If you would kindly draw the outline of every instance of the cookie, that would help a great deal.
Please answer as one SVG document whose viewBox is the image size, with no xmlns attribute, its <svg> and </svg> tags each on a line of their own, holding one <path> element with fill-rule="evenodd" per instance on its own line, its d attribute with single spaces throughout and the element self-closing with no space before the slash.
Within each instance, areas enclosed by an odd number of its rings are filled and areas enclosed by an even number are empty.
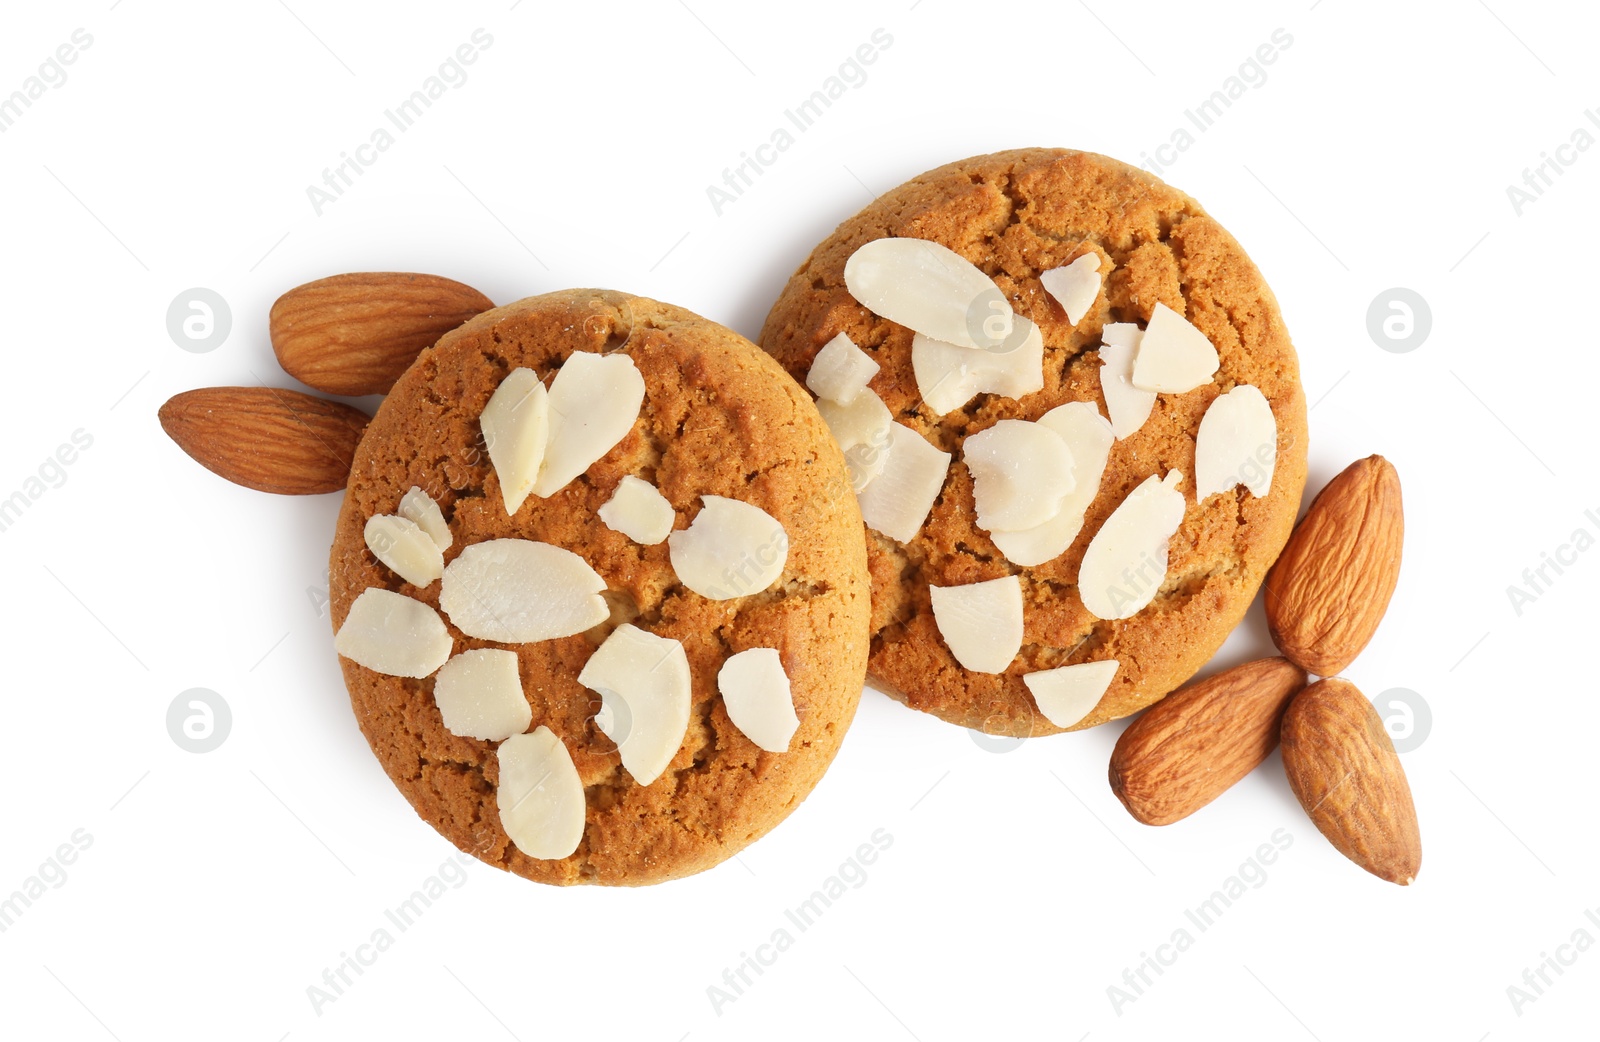
<svg viewBox="0 0 1600 1042">
<path fill-rule="evenodd" d="M 921 527 L 895 538 L 866 528 L 872 584 L 870 681 L 906 705 L 990 734 L 1029 736 L 1088 727 L 1135 712 L 1178 687 L 1209 659 L 1244 614 L 1293 525 L 1305 479 L 1306 411 L 1295 352 L 1272 292 L 1237 241 L 1193 200 L 1147 173 L 1102 156 L 1065 150 L 1027 149 L 971 158 L 930 171 L 881 196 L 825 239 L 789 280 L 765 322 L 759 343 L 802 383 L 822 347 L 844 333 L 878 366 L 868 385 L 897 421 L 952 458 Z M 1160 393 L 1147 421 L 1113 443 L 1097 490 L 1075 538 L 1060 556 L 1024 568 L 1012 563 L 976 519 L 973 476 L 962 457 L 966 439 L 1005 420 L 1035 421 L 1063 403 L 1086 402 L 1103 412 L 1101 339 L 1110 323 L 1150 324 L 1162 304 L 1203 334 L 1218 355 L 1215 374 L 1183 393 Z M 954 251 L 988 276 L 1015 314 L 1036 323 L 1043 340 L 1042 387 L 1016 397 L 984 392 L 942 414 L 925 403 L 912 362 L 913 330 L 869 310 L 846 286 L 846 264 L 863 244 L 890 236 L 930 240 Z M 1166 575 L 1150 603 L 1127 619 L 1098 618 L 1086 608 L 1077 583 L 1086 550 L 1106 520 L 1133 489 L 1153 476 L 1175 482 L 1183 496 L 1182 520 L 1169 542 Z M 1203 416 L 1220 395 L 1246 383 L 1262 392 L 1276 424 L 1276 463 L 1269 490 L 1258 496 L 1243 485 L 1196 500 L 1196 438 Z M 1021 647 L 1001 672 L 977 672 L 958 663 L 934 617 L 930 587 L 960 586 L 1017 575 L 1023 600 Z M 1103 695 L 1065 728 L 1046 719 L 1024 676 L 1068 665 L 1113 660 L 1118 666 Z M 1088 270 L 1102 272 L 1086 312 L 1075 324 L 1040 278 L 1091 253 Z"/>
<path fill-rule="evenodd" d="M 527 714 L 512 696 L 510 718 L 541 751 L 564 746 L 583 790 L 581 835 L 570 855 L 540 858 L 520 850 L 501 822 L 497 743 L 452 732 L 440 711 L 433 674 L 417 679 L 380 673 L 345 657 L 340 661 L 357 722 L 387 774 L 421 817 L 451 842 L 489 864 L 547 884 L 646 885 L 704 870 L 733 855 L 779 823 L 817 785 L 854 714 L 864 678 L 870 596 L 859 509 L 849 491 L 843 458 L 806 392 L 747 339 L 683 309 L 614 291 L 574 290 L 533 297 L 478 315 L 425 351 L 392 388 L 359 444 L 331 550 L 330 593 L 334 626 L 340 633 L 357 597 L 372 589 L 393 591 L 435 610 L 448 629 L 439 656 L 493 648 L 514 652 Z M 509 515 L 499 470 L 484 441 L 484 409 L 507 376 L 524 367 L 545 383 L 580 352 L 627 356 L 644 383 L 638 417 L 605 454 L 549 495 L 530 495 Z M 490 540 L 529 540 L 577 555 L 603 582 L 603 619 L 584 632 L 518 643 L 470 636 L 456 624 L 466 613 L 441 593 L 463 553 Z M 669 527 L 680 533 L 707 510 L 705 497 L 725 497 L 759 509 L 780 523 L 788 541 L 780 574 L 763 589 L 715 600 L 690 590 L 674 571 L 672 540 L 639 542 L 600 519 L 626 478 L 625 502 L 656 503 L 646 481 L 670 504 Z M 642 785 L 624 764 L 602 696 L 577 680 L 596 650 L 624 624 L 681 645 L 689 676 L 687 725 L 657 777 Z M 718 685 L 719 672 L 731 655 L 770 648 L 787 678 L 798 725 L 784 752 L 766 752 L 733 723 Z M 427 568 L 424 552 L 385 555 L 425 585 L 414 586 L 374 554 L 370 518 L 410 516 L 448 548 Z M 503 656 L 476 658 L 478 678 L 502 677 Z M 417 534 L 404 521 L 388 519 L 389 529 Z M 651 522 L 654 514 L 629 508 L 622 514 Z"/>
</svg>

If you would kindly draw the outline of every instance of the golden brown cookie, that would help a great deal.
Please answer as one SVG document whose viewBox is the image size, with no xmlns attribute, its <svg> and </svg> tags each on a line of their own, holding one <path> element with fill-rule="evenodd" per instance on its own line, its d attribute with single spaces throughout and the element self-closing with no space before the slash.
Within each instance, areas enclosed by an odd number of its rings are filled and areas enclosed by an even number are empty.
<svg viewBox="0 0 1600 1042">
<path fill-rule="evenodd" d="M 332 617 L 336 631 L 363 589 L 381 586 L 438 607 L 440 582 L 415 588 L 375 559 L 364 541 L 363 526 L 372 515 L 392 513 L 412 485 L 429 493 L 441 507 L 453 539 L 446 562 L 479 541 L 511 537 L 544 541 L 577 553 L 604 578 L 612 619 L 583 634 L 533 643 L 504 644 L 468 637 L 447 620 L 454 652 L 503 646 L 516 653 L 534 730 L 545 725 L 568 747 L 587 796 L 586 824 L 577 852 L 559 861 L 530 858 L 510 842 L 497 813 L 495 743 L 457 736 L 444 728 L 432 681 L 387 676 L 341 658 L 355 716 L 381 764 L 418 813 L 451 842 L 492 865 L 547 883 L 648 884 L 704 870 L 733 855 L 777 824 L 806 797 L 833 758 L 856 707 L 864 676 L 870 598 L 860 519 L 839 451 L 808 396 L 767 356 L 739 335 L 677 307 L 608 290 L 575 290 L 534 297 L 484 313 L 442 338 L 406 371 L 380 407 L 359 445 L 330 556 Z M 546 380 L 575 352 L 626 352 L 645 380 L 640 417 L 620 443 L 548 499 L 532 496 L 509 518 L 480 432 L 479 413 L 508 371 L 528 366 Z M 649 480 L 671 501 L 678 530 L 694 520 L 704 495 L 720 495 L 759 506 L 783 524 L 790 544 L 782 575 L 761 593 L 712 601 L 681 586 L 669 561 L 669 544 L 642 545 L 601 523 L 596 514 L 627 474 Z M 687 733 L 666 770 L 651 785 L 638 785 L 622 766 L 617 748 L 594 723 L 601 697 L 576 681 L 591 653 L 617 624 L 629 622 L 652 633 L 681 641 L 691 669 L 692 703 Z M 788 675 L 800 724 L 786 753 L 763 752 L 732 724 L 717 688 L 718 668 L 733 653 L 756 647 L 776 648 Z"/>
<path fill-rule="evenodd" d="M 1122 664 L 1101 702 L 1073 730 L 1122 717 L 1166 695 L 1197 671 L 1239 621 L 1292 528 L 1305 479 L 1306 412 L 1296 356 L 1271 290 L 1237 242 L 1192 199 L 1143 171 L 1092 153 L 1030 148 L 967 159 L 927 172 L 880 197 L 824 240 L 792 277 L 767 318 L 759 342 L 802 382 L 819 348 L 843 331 L 881 367 L 869 384 L 897 419 L 955 457 L 929 518 L 908 544 L 867 529 L 872 587 L 870 679 L 897 699 L 951 722 L 997 734 L 1027 736 L 1061 731 L 1042 716 L 1021 677 L 1032 671 L 1113 657 Z M 959 455 L 964 438 L 1006 419 L 1034 420 L 1063 402 L 1101 402 L 1099 347 L 1104 324 L 1148 321 L 1160 301 L 1205 333 L 1221 357 L 1214 379 L 1187 393 L 1161 395 L 1144 427 L 1113 446 L 1099 492 L 1067 552 L 1034 568 L 1011 565 L 975 521 L 972 480 Z M 1014 310 L 1039 325 L 1045 345 L 1044 388 L 1017 399 L 982 393 L 964 407 L 937 417 L 922 401 L 911 363 L 912 330 L 876 315 L 854 299 L 844 282 L 844 265 L 860 245 L 884 237 L 926 238 L 950 248 L 991 276 Z M 1169 571 L 1153 603 L 1125 621 L 1098 620 L 1084 608 L 1075 585 L 1085 549 L 1107 516 L 1143 479 L 1182 470 L 1185 516 L 1170 544 Z M 1276 472 L 1268 494 L 1257 499 L 1243 487 L 1195 503 L 1195 438 L 1201 419 L 1215 397 L 1245 382 L 1263 391 L 1278 425 Z M 960 667 L 942 640 L 931 611 L 929 587 L 972 583 L 1019 574 L 1025 601 L 1023 648 L 1003 674 L 976 673 Z M 1041 286 L 1040 275 L 1092 251 L 1115 265 L 1093 307 L 1075 327 Z"/>
</svg>

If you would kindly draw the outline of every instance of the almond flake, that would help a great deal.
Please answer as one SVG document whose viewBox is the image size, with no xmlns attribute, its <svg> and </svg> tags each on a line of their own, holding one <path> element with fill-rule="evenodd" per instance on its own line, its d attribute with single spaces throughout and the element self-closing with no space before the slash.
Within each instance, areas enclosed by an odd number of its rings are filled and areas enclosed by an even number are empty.
<svg viewBox="0 0 1600 1042">
<path fill-rule="evenodd" d="M 1157 302 L 1140 343 L 1131 378 L 1132 386 L 1145 391 L 1168 393 L 1183 393 L 1210 381 L 1220 364 L 1216 349 L 1205 335 L 1171 308 Z"/>
<path fill-rule="evenodd" d="M 799 723 L 793 704 L 791 687 L 777 650 L 770 648 L 752 648 L 730 656 L 718 672 L 718 688 L 731 721 L 752 742 L 765 751 L 779 753 L 787 751 Z"/>
<path fill-rule="evenodd" d="M 1019 576 L 1012 575 L 992 580 L 953 587 L 930 586 L 930 594 L 936 626 L 952 654 L 963 667 L 974 672 L 997 674 L 1004 672 L 1021 648 L 1023 636 L 1023 599 Z"/>
<path fill-rule="evenodd" d="M 968 348 L 988 348 L 1008 339 L 1012 331 L 1013 311 L 991 278 L 960 255 L 936 242 L 912 238 L 883 238 L 863 244 L 847 260 L 844 271 L 846 286 L 856 300 L 880 316 L 933 338 Z"/>
<path fill-rule="evenodd" d="M 528 857 L 545 860 L 563 859 L 576 851 L 582 839 L 586 822 L 586 801 L 583 783 L 563 742 L 547 727 L 541 726 L 531 733 L 513 735 L 501 744 L 496 751 L 498 770 L 496 800 L 502 827 L 519 850 Z"/>
<path fill-rule="evenodd" d="M 446 662 L 453 647 L 453 641 L 443 621 L 431 606 L 393 591 L 375 587 L 364 590 L 353 603 L 335 638 L 335 648 L 338 654 L 368 669 L 387 675 L 421 679 L 431 674 Z"/>
<path fill-rule="evenodd" d="M 606 620 L 611 612 L 601 593 L 606 587 L 604 579 L 576 553 L 547 543 L 509 538 L 484 541 L 467 547 L 445 568 L 439 596 L 440 607 L 457 627 L 471 637 L 508 643 L 531 642 L 576 635 Z"/>
<path fill-rule="evenodd" d="M 538 496 L 549 497 L 603 457 L 627 435 L 638 418 L 645 393 L 644 381 L 632 358 L 622 353 L 602 354 L 578 351 L 568 356 L 549 387 L 549 439 L 542 468 L 532 490 Z"/>
<path fill-rule="evenodd" d="M 1023 678 L 1041 713 L 1056 727 L 1069 728 L 1080 722 L 1097 706 L 1116 674 L 1120 664 L 1115 660 L 1101 660 L 1070 665 L 1026 674 Z"/>
<path fill-rule="evenodd" d="M 1263 497 L 1270 491 L 1275 465 L 1277 442 L 1276 421 L 1270 405 L 1260 390 L 1251 385 L 1241 384 L 1215 399 L 1208 408 L 1199 426 L 1196 441 L 1196 497 L 1201 500 L 1214 493 L 1231 491 L 1236 484 L 1244 484 L 1254 496 Z"/>
<path fill-rule="evenodd" d="M 511 371 L 501 382 L 480 414 L 480 424 L 491 461 L 500 484 L 503 502 L 508 515 L 514 515 L 534 487 L 547 452 L 549 429 L 549 394 L 533 369 L 520 367 Z"/>
<path fill-rule="evenodd" d="M 445 727 L 454 735 L 489 741 L 500 741 L 525 731 L 531 722 L 532 712 L 524 694 L 519 674 L 519 662 L 516 652 L 502 649 L 477 649 L 463 652 L 452 657 L 440 669 L 434 680 L 433 694 Z"/>
<path fill-rule="evenodd" d="M 877 394 L 869 389 L 861 389 L 847 405 L 820 398 L 816 404 L 831 433 L 845 455 L 854 491 L 860 492 L 883 470 L 887 462 L 892 415 Z"/>
<path fill-rule="evenodd" d="M 1013 532 L 991 531 L 991 539 L 1007 560 L 1019 566 L 1032 567 L 1054 559 L 1067 550 L 1080 532 L 1086 511 L 1096 497 L 1114 439 L 1111 426 L 1090 402 L 1072 402 L 1053 409 L 1036 421 L 1060 435 L 1069 449 L 1074 464 L 1074 489 L 1062 500 L 1055 516 L 1038 526 Z"/>
<path fill-rule="evenodd" d="M 965 439 L 962 458 L 972 476 L 978 526 L 988 531 L 1020 531 L 1044 524 L 1057 514 L 1064 498 L 1074 489 L 1074 461 L 1065 440 L 1051 427 L 1032 422 L 1007 419 Z"/>
<path fill-rule="evenodd" d="M 1128 438 L 1142 427 L 1153 408 L 1157 396 L 1155 392 L 1142 390 L 1132 385 L 1131 378 L 1143 332 L 1131 323 L 1113 323 L 1104 326 L 1099 354 L 1101 362 L 1099 374 L 1103 397 L 1115 436 L 1118 440 Z"/>
<path fill-rule="evenodd" d="M 679 580 L 692 591 L 713 600 L 725 600 L 762 592 L 781 576 L 788 554 L 788 535 L 780 522 L 755 505 L 713 495 L 702 496 L 702 507 L 688 528 L 672 532 L 668 540 L 670 561 Z"/>
<path fill-rule="evenodd" d="M 937 449 L 914 430 L 896 422 L 890 429 L 889 453 L 883 472 L 857 495 L 866 526 L 902 543 L 907 543 L 913 540 L 927 518 L 943 486 L 951 460 L 951 454 Z"/>
<path fill-rule="evenodd" d="M 682 644 L 675 639 L 658 636 L 626 623 L 617 627 L 591 656 L 577 678 L 580 684 L 602 695 L 602 708 L 595 718 L 595 725 L 617 745 L 623 765 L 639 785 L 649 785 L 663 773 L 683 743 L 689 718 L 691 701 L 690 669 Z"/>
<path fill-rule="evenodd" d="M 453 537 L 438 504 L 420 487 L 413 486 L 401 499 L 397 512 L 401 516 L 411 521 L 427 533 L 441 552 L 450 548 L 453 542 Z"/>
<path fill-rule="evenodd" d="M 377 559 L 409 583 L 420 588 L 428 586 L 442 574 L 444 565 L 441 551 L 433 539 L 411 520 L 395 515 L 377 515 L 368 519 L 364 527 L 364 539 L 367 546 Z"/>
<path fill-rule="evenodd" d="M 1152 475 L 1132 491 L 1104 522 L 1087 547 L 1079 570 L 1078 591 L 1085 608 L 1098 618 L 1112 620 L 1129 618 L 1151 602 L 1166 577 L 1170 539 L 1182 522 L 1185 509 L 1184 496 L 1176 490 L 1183 477 L 1176 469 L 1160 479 Z"/>
<path fill-rule="evenodd" d="M 1009 351 L 976 351 L 970 348 L 937 340 L 919 333 L 913 337 L 912 363 L 919 394 L 930 408 L 941 415 L 963 406 L 979 393 L 992 393 L 1016 399 L 1043 389 L 1043 341 L 1039 327 L 1027 319 L 1017 315 L 1014 322 L 1025 331 L 1020 343 Z"/>
<path fill-rule="evenodd" d="M 655 545 L 667 539 L 675 521 L 675 512 L 671 504 L 653 484 L 631 475 L 622 478 L 610 499 L 597 510 L 598 516 L 606 526 L 643 545 Z"/>
<path fill-rule="evenodd" d="M 1043 272 L 1040 276 L 1041 285 L 1063 308 L 1071 325 L 1076 326 L 1095 303 L 1102 284 L 1100 272 L 1101 257 L 1092 251 L 1079 257 L 1068 265 Z"/>
<path fill-rule="evenodd" d="M 846 333 L 841 332 L 823 346 L 814 358 L 807 375 L 806 386 L 819 397 L 843 405 L 848 405 L 880 369 L 879 364 L 857 346 Z"/>
</svg>

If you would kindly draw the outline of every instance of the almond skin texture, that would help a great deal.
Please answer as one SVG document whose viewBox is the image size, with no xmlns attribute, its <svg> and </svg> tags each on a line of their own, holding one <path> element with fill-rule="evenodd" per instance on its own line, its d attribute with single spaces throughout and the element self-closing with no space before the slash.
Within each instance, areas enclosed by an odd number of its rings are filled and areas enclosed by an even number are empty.
<svg viewBox="0 0 1600 1042">
<path fill-rule="evenodd" d="M 349 273 L 317 280 L 288 291 L 276 301 L 270 312 L 270 339 L 282 369 L 307 385 L 327 393 L 354 396 L 385 393 L 423 350 L 470 318 L 493 307 L 492 301 L 470 286 L 435 275 L 407 273 Z"/>
<path fill-rule="evenodd" d="M 260 491 L 282 494 L 312 494 L 341 491 L 346 485 L 354 452 L 370 417 L 356 408 L 290 390 L 260 387 L 214 387 L 182 392 L 169 400 L 158 410 L 161 426 L 177 445 L 203 466 L 231 482 Z"/>
<path fill-rule="evenodd" d="M 1335 675 L 1349 665 L 1370 641 L 1388 606 L 1399 577 L 1404 529 L 1400 481 L 1394 468 L 1385 458 L 1375 455 L 1351 464 L 1323 489 L 1299 523 L 1265 582 L 1265 609 L 1273 641 L 1286 657 L 1317 677 Z"/>
<path fill-rule="evenodd" d="M 1307 683 L 1302 670 L 1284 658 L 1269 658 L 1243 664 L 1184 687 L 1154 705 L 1124 731 L 1113 750 L 1109 773 L 1112 790 L 1135 819 L 1151 826 L 1177 822 L 1205 806 L 1264 761 L 1278 744 L 1281 719 L 1289 702 Z"/>
<path fill-rule="evenodd" d="M 1351 682 L 1332 677 L 1309 686 L 1292 701 L 1282 723 L 1282 758 L 1291 788 L 1319 830 L 1343 855 L 1379 878 L 1408 886 L 1420 871 L 1421 842 L 1415 809 L 1407 780 L 1389 734 L 1373 706 Z"/>
</svg>

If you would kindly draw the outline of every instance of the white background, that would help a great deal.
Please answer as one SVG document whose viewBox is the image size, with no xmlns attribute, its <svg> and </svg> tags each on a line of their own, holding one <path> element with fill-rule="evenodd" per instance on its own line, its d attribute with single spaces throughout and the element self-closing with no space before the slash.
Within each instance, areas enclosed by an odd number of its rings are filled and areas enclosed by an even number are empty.
<svg viewBox="0 0 1600 1042">
<path fill-rule="evenodd" d="M 1581 928 L 1600 940 L 1591 768 L 1598 732 L 1591 658 L 1600 553 L 1586 552 L 1518 615 L 1506 591 L 1581 528 L 1600 533 L 1594 454 L 1593 213 L 1600 149 L 1584 153 L 1519 216 L 1505 190 L 1578 128 L 1600 96 L 1578 4 L 1233 3 L 1223 18 L 1189 4 L 874 2 L 766 6 L 695 0 L 587 12 L 553 3 L 119 3 L 14 5 L 0 34 L 0 96 L 11 92 L 81 26 L 94 43 L 0 138 L 6 373 L 0 497 L 17 490 L 79 428 L 94 444 L 0 538 L 8 604 L 0 896 L 21 884 L 78 828 L 93 844 L 0 938 L 0 1035 L 96 1039 L 437 1037 L 800 1038 L 1306 1038 L 1555 1039 L 1594 1035 L 1600 950 L 1584 950 L 1536 1000 L 1515 1006 L 1506 989 Z M 156 425 L 157 405 L 180 389 L 240 382 L 294 386 L 275 365 L 265 332 L 269 304 L 291 285 L 342 270 L 443 272 L 504 301 L 565 286 L 612 286 L 683 304 L 752 336 L 788 274 L 815 242 L 877 193 L 946 160 L 1014 146 L 1069 145 L 1140 162 L 1279 27 L 1294 39 L 1269 72 L 1164 172 L 1235 232 L 1273 284 L 1300 353 L 1311 414 L 1311 491 L 1354 458 L 1381 451 L 1403 475 L 1408 527 L 1403 576 L 1384 628 L 1347 674 L 1371 696 L 1404 687 L 1431 707 L 1431 733 L 1405 757 L 1427 852 L 1415 887 L 1391 887 L 1341 859 L 1293 802 L 1276 757 L 1195 818 L 1158 831 L 1130 820 L 1104 781 L 1119 725 L 997 749 L 869 691 L 831 773 L 787 823 L 736 860 L 695 878 L 641 891 L 544 888 L 477 865 L 319 1016 L 306 991 L 453 853 L 387 782 L 355 726 L 316 599 L 339 497 L 277 498 L 232 487 L 183 457 Z M 479 26 L 494 38 L 470 72 L 319 217 L 305 193 Z M 719 217 L 705 194 L 879 27 L 894 41 L 854 87 Z M 707 992 L 878 828 L 894 842 L 853 888 L 732 1003 L 715 1010 Z M 1141 997 L 1116 1009 L 1107 992 L 1280 828 L 1293 844 Z M 168 303 L 192 286 L 217 290 L 231 306 L 233 334 L 211 353 L 180 351 L 165 329 Z M 232 708 L 232 733 L 214 753 L 185 752 L 166 733 L 168 703 L 193 686 L 216 690 Z M 1431 305 L 1431 335 L 1412 353 L 1382 351 L 1366 331 L 1368 305 L 1393 286 L 1414 289 Z M 1258 610 L 1220 657 L 1235 662 L 1268 649 Z"/>
</svg>

